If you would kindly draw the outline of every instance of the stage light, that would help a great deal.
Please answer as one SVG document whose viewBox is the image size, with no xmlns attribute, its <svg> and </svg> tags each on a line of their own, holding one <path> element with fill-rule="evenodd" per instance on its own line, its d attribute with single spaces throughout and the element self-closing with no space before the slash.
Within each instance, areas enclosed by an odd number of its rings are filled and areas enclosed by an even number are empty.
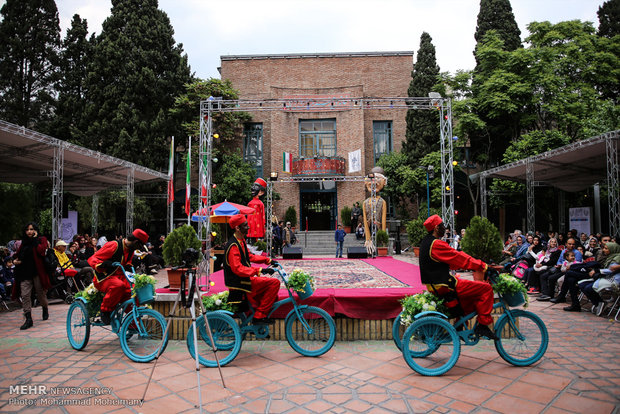
<svg viewBox="0 0 620 414">
<path fill-rule="evenodd" d="M 216 184 L 212 184 L 212 188 L 214 189 L 218 186 Z"/>
<path fill-rule="evenodd" d="M 276 171 L 270 173 L 270 181 L 277 181 L 278 179 L 278 172 Z"/>
<path fill-rule="evenodd" d="M 211 281 L 210 284 L 210 286 L 214 286 L 215 284 L 215 282 Z"/>
<path fill-rule="evenodd" d="M 218 157 L 217 159 L 216 157 L 212 159 L 213 164 L 214 163 L 217 163 L 218 161 Z"/>
<path fill-rule="evenodd" d="M 218 234 L 214 231 L 212 232 L 211 233 L 212 237 L 216 237 L 217 235 Z"/>
<path fill-rule="evenodd" d="M 446 114 L 444 117 L 447 121 L 448 117 Z"/>
<path fill-rule="evenodd" d="M 219 138 L 219 134 L 215 133 L 217 134 L 213 134 L 213 138 L 218 139 Z"/>
<path fill-rule="evenodd" d="M 457 166 L 458 164 L 458 162 L 457 161 L 453 161 L 452 164 L 453 166 Z"/>
<path fill-rule="evenodd" d="M 445 187 L 446 191 L 450 191 L 451 190 L 450 186 L 447 186 Z"/>
<path fill-rule="evenodd" d="M 458 213 L 458 210 L 455 210 L 454 214 L 457 215 L 458 215 L 459 211 Z"/>
</svg>

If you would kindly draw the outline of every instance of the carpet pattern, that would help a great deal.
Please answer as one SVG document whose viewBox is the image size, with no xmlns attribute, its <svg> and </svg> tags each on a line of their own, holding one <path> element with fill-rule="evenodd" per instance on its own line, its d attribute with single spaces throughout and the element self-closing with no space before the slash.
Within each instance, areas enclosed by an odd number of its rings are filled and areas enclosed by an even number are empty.
<svg viewBox="0 0 620 414">
<path fill-rule="evenodd" d="M 369 264 L 360 260 L 282 260 L 280 263 L 288 275 L 296 268 L 300 268 L 312 275 L 315 279 L 316 289 L 327 289 L 331 288 L 344 289 L 377 288 L 409 288 L 408 284 L 404 283 L 397 279 Z"/>
</svg>

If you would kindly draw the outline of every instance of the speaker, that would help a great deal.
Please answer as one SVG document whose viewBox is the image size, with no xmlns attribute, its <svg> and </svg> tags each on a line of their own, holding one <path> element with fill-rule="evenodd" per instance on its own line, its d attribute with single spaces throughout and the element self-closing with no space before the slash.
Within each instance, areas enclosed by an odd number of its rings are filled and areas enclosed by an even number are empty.
<svg viewBox="0 0 620 414">
<path fill-rule="evenodd" d="M 365 247 L 361 246 L 362 247 L 348 247 L 347 250 L 347 258 L 367 258 L 368 256 L 367 251 Z"/>
<path fill-rule="evenodd" d="M 282 253 L 283 259 L 302 259 L 302 248 L 300 247 L 283 247 L 283 249 Z"/>
</svg>

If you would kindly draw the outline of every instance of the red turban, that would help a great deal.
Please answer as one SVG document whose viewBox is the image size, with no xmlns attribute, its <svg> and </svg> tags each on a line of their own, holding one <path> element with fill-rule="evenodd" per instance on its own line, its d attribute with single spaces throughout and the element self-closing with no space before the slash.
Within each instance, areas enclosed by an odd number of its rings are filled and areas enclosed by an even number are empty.
<svg viewBox="0 0 620 414">
<path fill-rule="evenodd" d="M 229 219 L 229 224 L 232 229 L 234 229 L 238 226 L 242 224 L 246 221 L 246 217 L 242 214 L 238 214 L 233 216 Z"/>
<path fill-rule="evenodd" d="M 146 244 L 148 241 L 148 234 L 144 231 L 140 229 L 137 229 L 132 232 L 133 236 L 135 237 L 144 244 Z"/>
<path fill-rule="evenodd" d="M 257 184 L 264 188 L 268 187 L 267 186 L 267 182 L 264 179 L 259 177 L 255 180 L 255 184 Z"/>
<path fill-rule="evenodd" d="M 423 224 L 427 231 L 433 231 L 435 227 L 441 223 L 442 223 L 442 219 L 437 214 L 430 216 Z"/>
</svg>

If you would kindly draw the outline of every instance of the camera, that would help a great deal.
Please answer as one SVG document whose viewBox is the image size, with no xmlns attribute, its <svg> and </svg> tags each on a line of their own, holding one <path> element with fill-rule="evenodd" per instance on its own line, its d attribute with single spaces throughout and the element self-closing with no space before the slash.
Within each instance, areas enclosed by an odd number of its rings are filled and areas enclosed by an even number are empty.
<svg viewBox="0 0 620 414">
<path fill-rule="evenodd" d="M 182 259 L 186 267 L 192 267 L 196 266 L 197 263 L 199 258 L 199 252 L 196 250 L 192 248 L 187 248 L 182 254 Z"/>
</svg>

